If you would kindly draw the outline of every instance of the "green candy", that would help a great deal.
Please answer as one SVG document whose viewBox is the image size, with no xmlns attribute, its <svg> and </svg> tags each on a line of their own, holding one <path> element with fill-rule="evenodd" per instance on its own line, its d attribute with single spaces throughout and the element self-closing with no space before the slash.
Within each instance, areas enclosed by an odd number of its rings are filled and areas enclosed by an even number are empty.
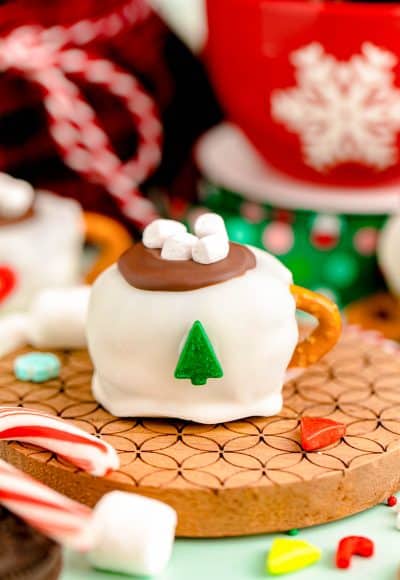
<svg viewBox="0 0 400 580">
<path fill-rule="evenodd" d="M 210 340 L 203 326 L 200 321 L 196 321 L 192 326 L 182 350 L 174 375 L 178 379 L 190 379 L 192 384 L 196 386 L 204 386 L 209 378 L 219 378 L 223 377 L 223 371 Z"/>
</svg>

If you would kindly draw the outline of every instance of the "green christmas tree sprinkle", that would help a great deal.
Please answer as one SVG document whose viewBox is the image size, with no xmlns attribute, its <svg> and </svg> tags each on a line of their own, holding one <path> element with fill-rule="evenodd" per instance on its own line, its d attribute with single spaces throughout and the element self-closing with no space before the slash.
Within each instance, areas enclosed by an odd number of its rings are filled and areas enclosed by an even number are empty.
<svg viewBox="0 0 400 580">
<path fill-rule="evenodd" d="M 208 378 L 219 378 L 223 377 L 223 371 L 210 340 L 203 326 L 200 321 L 196 321 L 191 328 L 181 353 L 179 359 L 174 375 L 178 379 L 190 379 L 192 384 L 198 386 L 206 385 Z"/>
</svg>

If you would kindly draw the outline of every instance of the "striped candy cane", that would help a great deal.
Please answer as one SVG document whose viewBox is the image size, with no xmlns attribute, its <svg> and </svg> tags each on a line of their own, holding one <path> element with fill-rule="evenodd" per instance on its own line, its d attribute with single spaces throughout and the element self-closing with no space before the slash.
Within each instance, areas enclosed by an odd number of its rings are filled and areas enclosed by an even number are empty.
<svg viewBox="0 0 400 580">
<path fill-rule="evenodd" d="M 92 547 L 92 540 L 88 531 L 92 512 L 89 508 L 72 500 L 58 493 L 38 482 L 0 459 L 0 503 L 31 526 L 50 538 L 68 547 L 84 552 Z"/>
<path fill-rule="evenodd" d="M 55 453 L 72 464 L 95 476 L 103 476 L 119 468 L 119 458 L 114 448 L 106 442 L 99 439 L 87 433 L 81 429 L 61 419 L 36 410 L 31 410 L 15 407 L 1 407 L 0 412 L 0 440 L 11 440 L 33 444 Z"/>
<path fill-rule="evenodd" d="M 135 77 L 104 58 L 93 57 L 83 48 L 94 41 L 112 37 L 120 33 L 127 25 L 131 27 L 147 18 L 150 11 L 145 0 L 129 0 L 123 7 L 99 19 L 81 21 L 69 27 L 57 26 L 47 29 L 36 26 L 19 27 L 0 40 L 0 71 L 13 71 L 33 82 L 41 89 L 49 121 L 50 133 L 66 164 L 87 179 L 103 186 L 117 201 L 125 215 L 141 228 L 158 216 L 152 202 L 140 196 L 139 185 L 156 169 L 161 159 L 162 128 L 154 101 L 146 92 Z M 115 152 L 109 139 L 92 109 L 72 79 L 98 85 L 121 101 L 129 113 L 138 135 L 138 145 L 136 155 L 127 162 L 122 162 Z"/>
<path fill-rule="evenodd" d="M 171 554 L 177 520 L 176 512 L 170 507 L 156 500 L 125 492 L 117 491 L 106 493 L 93 510 L 56 492 L 8 464 L 0 459 L 0 503 L 40 532 L 65 546 L 88 554 L 89 560 L 95 567 L 131 575 L 154 576 L 162 572 L 167 564 Z"/>
</svg>

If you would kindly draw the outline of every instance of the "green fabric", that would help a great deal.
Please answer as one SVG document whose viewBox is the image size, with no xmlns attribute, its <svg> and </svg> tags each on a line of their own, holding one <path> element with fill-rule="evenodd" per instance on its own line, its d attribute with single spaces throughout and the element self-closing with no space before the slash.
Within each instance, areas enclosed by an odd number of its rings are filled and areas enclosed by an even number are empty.
<svg viewBox="0 0 400 580">
<path fill-rule="evenodd" d="M 340 230 L 339 239 L 333 248 L 322 250 L 314 245 L 311 238 L 314 225 L 320 214 L 306 210 L 286 211 L 270 205 L 250 202 L 241 195 L 210 183 L 205 183 L 203 189 L 203 205 L 219 214 L 224 218 L 230 239 L 237 242 L 253 245 L 271 252 L 265 245 L 263 240 L 266 227 L 272 223 L 285 221 L 290 226 L 293 237 L 293 244 L 289 251 L 275 255 L 292 271 L 295 283 L 316 291 L 322 291 L 337 301 L 340 306 L 344 306 L 353 301 L 384 288 L 383 279 L 378 268 L 375 252 L 363 255 L 356 249 L 355 242 L 357 234 L 361 230 L 381 230 L 387 219 L 387 215 L 352 215 L 336 214 Z M 257 212 L 250 220 L 247 216 L 249 206 Z"/>
</svg>

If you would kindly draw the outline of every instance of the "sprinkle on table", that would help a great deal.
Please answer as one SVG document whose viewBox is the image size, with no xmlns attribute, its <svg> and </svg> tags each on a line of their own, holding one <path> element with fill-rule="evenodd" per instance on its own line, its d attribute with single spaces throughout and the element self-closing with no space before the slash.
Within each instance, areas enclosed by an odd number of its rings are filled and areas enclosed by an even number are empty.
<svg viewBox="0 0 400 580">
<path fill-rule="evenodd" d="M 50 353 L 33 352 L 16 357 L 14 364 L 14 372 L 17 379 L 21 381 L 30 381 L 36 383 L 41 383 L 58 377 L 60 372 L 60 361 L 58 357 Z"/>
<path fill-rule="evenodd" d="M 305 451 L 315 451 L 339 442 L 345 434 L 346 428 L 344 424 L 335 421 L 331 419 L 319 417 L 302 417 L 300 426 L 301 438 L 301 442 L 302 446 Z"/>
<path fill-rule="evenodd" d="M 342 569 L 346 569 L 350 567 L 352 556 L 357 555 L 366 558 L 372 557 L 374 553 L 374 542 L 368 538 L 360 536 L 349 536 L 340 540 L 336 554 L 336 567 Z"/>
</svg>

